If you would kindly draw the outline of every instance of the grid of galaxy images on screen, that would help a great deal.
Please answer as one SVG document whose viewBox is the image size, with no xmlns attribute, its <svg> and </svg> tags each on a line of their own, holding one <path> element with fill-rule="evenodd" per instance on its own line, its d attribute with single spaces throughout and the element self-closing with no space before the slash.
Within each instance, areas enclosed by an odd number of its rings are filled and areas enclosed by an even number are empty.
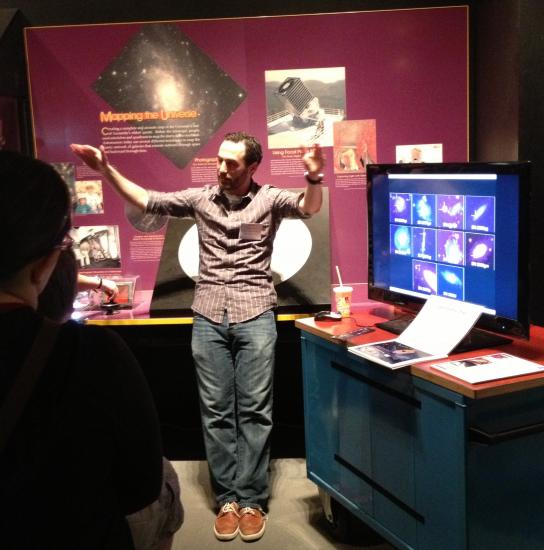
<svg viewBox="0 0 544 550">
<path fill-rule="evenodd" d="M 390 253 L 399 256 L 410 258 L 412 263 L 412 291 L 424 294 L 434 294 L 464 301 L 465 289 L 465 269 L 495 270 L 495 197 L 489 196 L 401 193 L 389 193 Z"/>
</svg>

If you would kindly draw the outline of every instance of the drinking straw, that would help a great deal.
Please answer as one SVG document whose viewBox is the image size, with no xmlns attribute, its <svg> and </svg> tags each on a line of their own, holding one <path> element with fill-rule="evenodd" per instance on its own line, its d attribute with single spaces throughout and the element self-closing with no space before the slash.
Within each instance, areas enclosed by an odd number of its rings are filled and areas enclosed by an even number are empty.
<svg viewBox="0 0 544 550">
<path fill-rule="evenodd" d="M 343 286 L 342 280 L 340 272 L 338 265 L 336 265 L 336 270 L 339 283 L 340 286 Z"/>
</svg>

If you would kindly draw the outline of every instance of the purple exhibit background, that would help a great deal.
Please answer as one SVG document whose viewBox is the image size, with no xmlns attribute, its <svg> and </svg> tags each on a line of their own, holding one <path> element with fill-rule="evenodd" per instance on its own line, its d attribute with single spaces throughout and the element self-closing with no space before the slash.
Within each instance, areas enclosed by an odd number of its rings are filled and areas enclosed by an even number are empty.
<svg viewBox="0 0 544 550">
<path fill-rule="evenodd" d="M 243 129 L 257 136 L 263 145 L 267 145 L 267 109 L 265 93 L 265 71 L 277 70 L 345 67 L 345 120 L 376 120 L 376 162 L 395 163 L 395 145 L 442 143 L 444 161 L 464 161 L 468 159 L 468 7 L 455 7 L 313 15 L 169 22 L 175 24 L 247 93 L 246 97 L 196 155 L 200 158 L 214 158 L 223 135 L 229 131 Z M 36 157 L 50 162 L 75 164 L 79 179 L 91 179 L 68 148 L 70 143 L 101 144 L 100 112 L 115 111 L 93 89 L 93 82 L 146 23 L 130 23 L 25 29 Z M 344 283 L 354 286 L 354 303 L 366 300 L 367 262 L 366 194 L 365 184 L 347 185 L 333 171 L 333 147 L 327 147 L 326 182 L 330 191 L 331 281 L 336 282 L 335 264 L 339 266 Z M 115 225 L 119 227 L 122 276 L 140 275 L 141 290 L 153 289 L 158 265 L 156 260 L 133 259 L 132 247 L 138 232 L 126 219 L 121 201 L 104 182 L 104 213 L 75 217 L 74 225 Z M 140 154 L 116 154 L 111 160 L 123 174 L 146 187 L 162 190 L 174 190 L 198 185 L 191 180 L 191 163 L 181 170 L 157 149 Z M 283 187 L 299 187 L 305 184 L 303 178 L 294 175 L 280 176 L 271 174 L 272 152 L 265 149 L 265 158 L 256 175 L 256 181 Z"/>
</svg>

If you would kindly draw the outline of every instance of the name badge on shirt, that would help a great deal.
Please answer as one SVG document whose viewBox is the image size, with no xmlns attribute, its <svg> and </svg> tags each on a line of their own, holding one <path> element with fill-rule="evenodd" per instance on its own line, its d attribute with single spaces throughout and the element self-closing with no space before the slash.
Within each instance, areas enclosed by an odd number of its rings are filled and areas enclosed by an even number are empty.
<svg viewBox="0 0 544 550">
<path fill-rule="evenodd" d="M 262 236 L 262 228 L 263 230 L 262 224 L 258 223 L 242 223 L 240 230 L 240 239 L 245 240 L 260 240 Z"/>
</svg>

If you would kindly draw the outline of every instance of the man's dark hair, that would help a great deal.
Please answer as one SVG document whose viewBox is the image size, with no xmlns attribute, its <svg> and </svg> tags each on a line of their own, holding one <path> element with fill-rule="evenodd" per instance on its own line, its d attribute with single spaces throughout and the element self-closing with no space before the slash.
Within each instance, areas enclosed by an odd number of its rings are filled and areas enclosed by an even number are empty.
<svg viewBox="0 0 544 550">
<path fill-rule="evenodd" d="M 71 226 L 70 211 L 70 199 L 67 186 L 61 177 L 51 165 L 11 151 L 0 151 L 0 203 L 2 207 L 2 214 L 0 218 L 0 233 L 3 245 L 0 249 L 0 281 L 8 280 L 22 268 L 31 262 L 49 253 L 57 246 L 61 244 Z"/>
<path fill-rule="evenodd" d="M 245 144 L 246 152 L 244 158 L 247 167 L 255 162 L 260 163 L 263 157 L 262 148 L 256 138 L 244 132 L 233 132 L 225 135 L 224 137 L 224 141 L 230 141 L 236 143 L 242 142 Z"/>
</svg>

